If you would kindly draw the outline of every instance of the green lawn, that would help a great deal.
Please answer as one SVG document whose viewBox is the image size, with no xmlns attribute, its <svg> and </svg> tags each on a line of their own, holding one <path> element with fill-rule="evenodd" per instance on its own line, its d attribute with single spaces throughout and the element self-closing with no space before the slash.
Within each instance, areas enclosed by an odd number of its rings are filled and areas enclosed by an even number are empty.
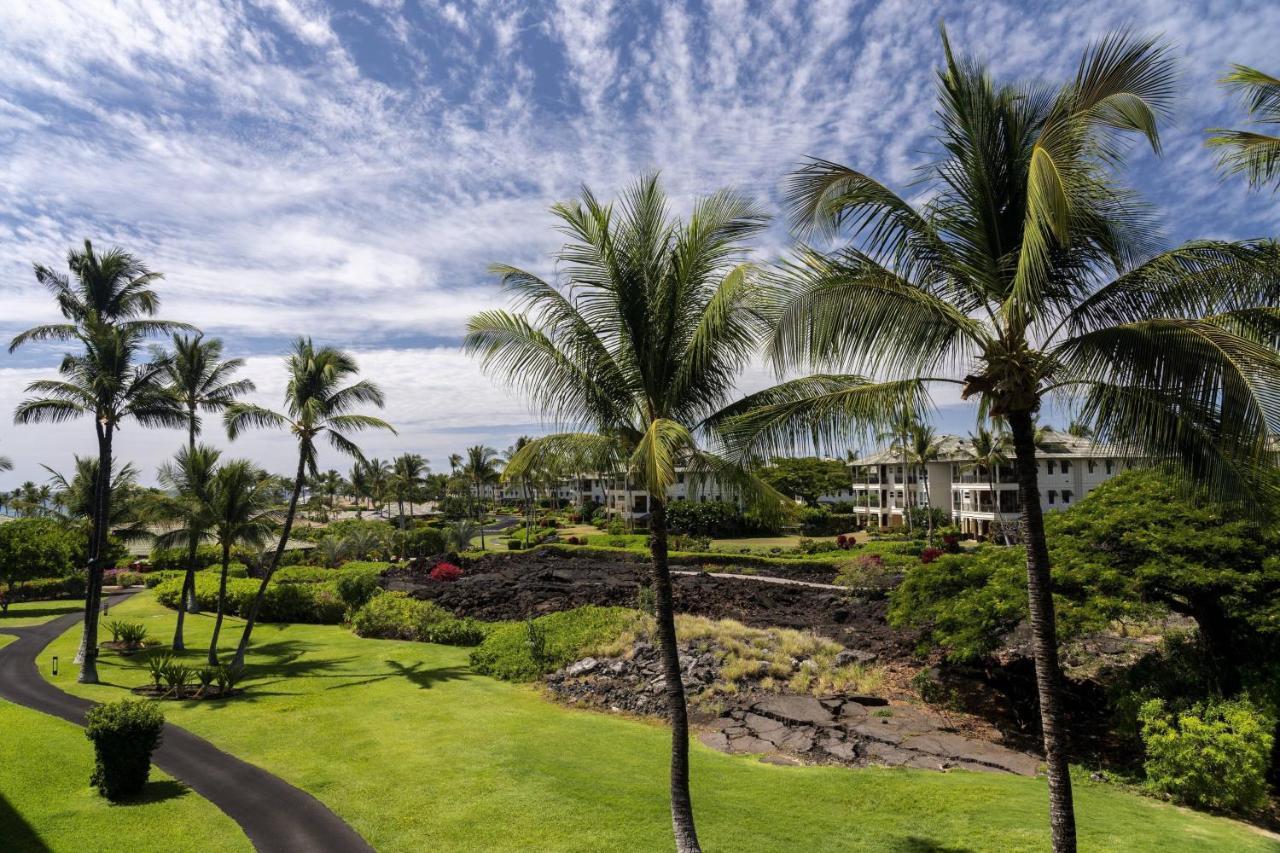
<svg viewBox="0 0 1280 853">
<path fill-rule="evenodd" d="M 167 717 L 316 794 L 381 851 L 539 849 L 598 851 L 663 850 L 671 847 L 666 797 L 667 734 L 657 725 L 562 708 L 544 700 L 534 688 L 511 685 L 469 673 L 466 649 L 357 638 L 341 627 L 263 624 L 257 631 L 248 696 L 223 703 L 165 704 Z M 1044 781 L 992 775 L 899 770 L 772 766 L 693 747 L 694 796 L 701 834 L 708 851 L 941 850 L 1047 850 L 1046 795 Z M 1275 850 L 1275 842 L 1240 824 L 1171 807 L 1087 781 L 1078 790 L 1082 850 Z M 103 701 L 146 679 L 143 659 L 106 656 L 100 664 L 105 686 L 77 686 L 70 666 L 54 681 L 73 692 Z M 155 636 L 167 636 L 174 617 L 144 593 L 116 609 L 117 616 L 146 620 Z M 73 629 L 45 653 L 71 657 L 78 635 Z M 190 620 L 194 648 L 207 637 L 211 619 L 203 615 Z M 222 634 L 227 650 L 236 642 L 238 621 Z"/>
<path fill-rule="evenodd" d="M 72 612 L 84 612 L 84 600 L 59 600 L 50 601 L 18 602 L 11 604 L 6 614 L 0 614 L 0 627 L 23 627 L 42 623 Z"/>
<path fill-rule="evenodd" d="M 155 769 L 140 801 L 113 806 L 87 784 L 93 763 L 92 746 L 77 725 L 0 700 L 0 732 L 4 732 L 0 750 L 0 848 L 7 852 L 125 850 L 136 853 L 198 848 L 211 851 L 249 851 L 254 849 L 237 825 L 209 802 Z"/>
</svg>

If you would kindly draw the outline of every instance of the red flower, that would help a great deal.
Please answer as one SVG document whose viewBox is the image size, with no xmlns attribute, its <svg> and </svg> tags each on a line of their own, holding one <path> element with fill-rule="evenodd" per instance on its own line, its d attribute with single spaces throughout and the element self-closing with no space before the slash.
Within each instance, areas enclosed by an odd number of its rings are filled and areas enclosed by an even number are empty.
<svg viewBox="0 0 1280 853">
<path fill-rule="evenodd" d="M 430 578 L 435 581 L 448 582 L 456 581 L 462 575 L 462 570 L 457 566 L 447 562 L 441 562 L 434 567 L 430 574 Z"/>
<path fill-rule="evenodd" d="M 933 562 L 944 553 L 941 549 L 932 547 L 923 550 L 920 556 L 921 562 L 927 564 Z"/>
</svg>

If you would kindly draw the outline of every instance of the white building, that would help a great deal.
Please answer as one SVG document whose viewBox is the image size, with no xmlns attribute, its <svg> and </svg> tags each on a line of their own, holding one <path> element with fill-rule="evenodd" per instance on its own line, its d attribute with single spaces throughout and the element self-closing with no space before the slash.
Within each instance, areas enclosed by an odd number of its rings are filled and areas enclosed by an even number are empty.
<svg viewBox="0 0 1280 853">
<path fill-rule="evenodd" d="M 872 525 L 887 527 L 903 525 L 906 507 L 927 505 L 949 511 L 953 522 L 968 534 L 990 535 L 993 522 L 1016 525 L 1020 517 L 1020 506 L 1010 450 L 1007 454 L 1011 460 L 993 472 L 975 464 L 970 439 L 952 435 L 938 436 L 939 459 L 923 466 L 908 464 L 904 467 L 901 453 L 892 447 L 851 462 L 854 511 Z M 1068 507 L 1084 498 L 1094 487 L 1135 464 L 1112 449 L 1063 432 L 1046 431 L 1036 453 L 1042 509 L 1051 511 Z"/>
</svg>

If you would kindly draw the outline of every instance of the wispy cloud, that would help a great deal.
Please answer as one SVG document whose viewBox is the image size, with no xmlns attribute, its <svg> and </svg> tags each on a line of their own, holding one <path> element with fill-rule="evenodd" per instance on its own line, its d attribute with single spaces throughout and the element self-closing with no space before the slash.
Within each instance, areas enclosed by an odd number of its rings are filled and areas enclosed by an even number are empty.
<svg viewBox="0 0 1280 853">
<path fill-rule="evenodd" d="M 312 0 L 255 0 L 241 3 L 68 0 L 9 0 L 0 9 L 0 277 L 0 338 L 52 316 L 52 307 L 30 275 L 30 262 L 55 263 L 83 237 L 126 246 L 166 273 L 164 314 L 197 323 L 268 367 L 296 333 L 363 349 L 367 362 L 381 370 L 404 429 L 396 446 L 434 453 L 469 425 L 498 442 L 530 422 L 522 406 L 485 383 L 454 349 L 466 316 L 499 301 L 486 264 L 504 260 L 548 273 L 557 239 L 545 208 L 585 183 L 607 196 L 642 169 L 661 168 L 679 205 L 720 186 L 736 185 L 776 209 L 781 178 L 802 157 L 816 155 L 850 162 L 903 188 L 929 158 L 939 20 L 945 20 L 957 47 L 986 56 L 1001 75 L 1062 77 L 1090 39 L 1125 26 L 1166 36 L 1182 59 L 1185 97 L 1167 133 L 1165 158 L 1137 157 L 1136 177 L 1167 214 L 1171 238 L 1273 233 L 1280 211 L 1277 201 L 1219 181 L 1201 146 L 1202 130 L 1234 115 L 1213 82 L 1231 61 L 1273 67 L 1277 4 L 1103 0 L 1039 4 L 833 0 L 814 2 L 708 0 L 704 4 L 489 0 L 365 0 L 332 6 Z M 0 425 L 0 449 L 20 461 L 19 477 L 35 476 L 42 434 Z M 9 359 L 0 384 L 10 405 L 23 378 L 55 364 L 56 351 L 36 349 Z M 789 238 L 781 222 L 760 241 L 762 257 L 783 249 Z M 267 458 L 269 444 L 249 442 L 246 450 Z M 157 456 L 140 437 L 137 453 Z"/>
</svg>

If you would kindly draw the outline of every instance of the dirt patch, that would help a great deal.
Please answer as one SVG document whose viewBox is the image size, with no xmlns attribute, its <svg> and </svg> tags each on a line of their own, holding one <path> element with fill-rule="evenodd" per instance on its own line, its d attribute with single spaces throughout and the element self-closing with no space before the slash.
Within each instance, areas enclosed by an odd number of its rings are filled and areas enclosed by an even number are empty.
<svg viewBox="0 0 1280 853">
<path fill-rule="evenodd" d="M 535 552 L 485 556 L 465 563 L 463 577 L 452 583 L 433 582 L 422 572 L 403 568 L 387 575 L 385 582 L 388 589 L 405 591 L 416 597 L 431 600 L 459 615 L 486 620 L 524 619 L 589 604 L 605 606 L 635 606 L 639 587 L 649 584 L 648 565 L 637 561 L 562 555 L 553 552 Z M 753 627 L 783 627 L 809 631 L 832 639 L 849 648 L 875 653 L 883 661 L 910 661 L 917 635 L 891 628 L 885 620 L 886 602 L 839 591 L 762 582 L 748 578 L 728 578 L 707 573 L 673 578 L 676 611 L 721 619 L 733 619 Z"/>
</svg>

